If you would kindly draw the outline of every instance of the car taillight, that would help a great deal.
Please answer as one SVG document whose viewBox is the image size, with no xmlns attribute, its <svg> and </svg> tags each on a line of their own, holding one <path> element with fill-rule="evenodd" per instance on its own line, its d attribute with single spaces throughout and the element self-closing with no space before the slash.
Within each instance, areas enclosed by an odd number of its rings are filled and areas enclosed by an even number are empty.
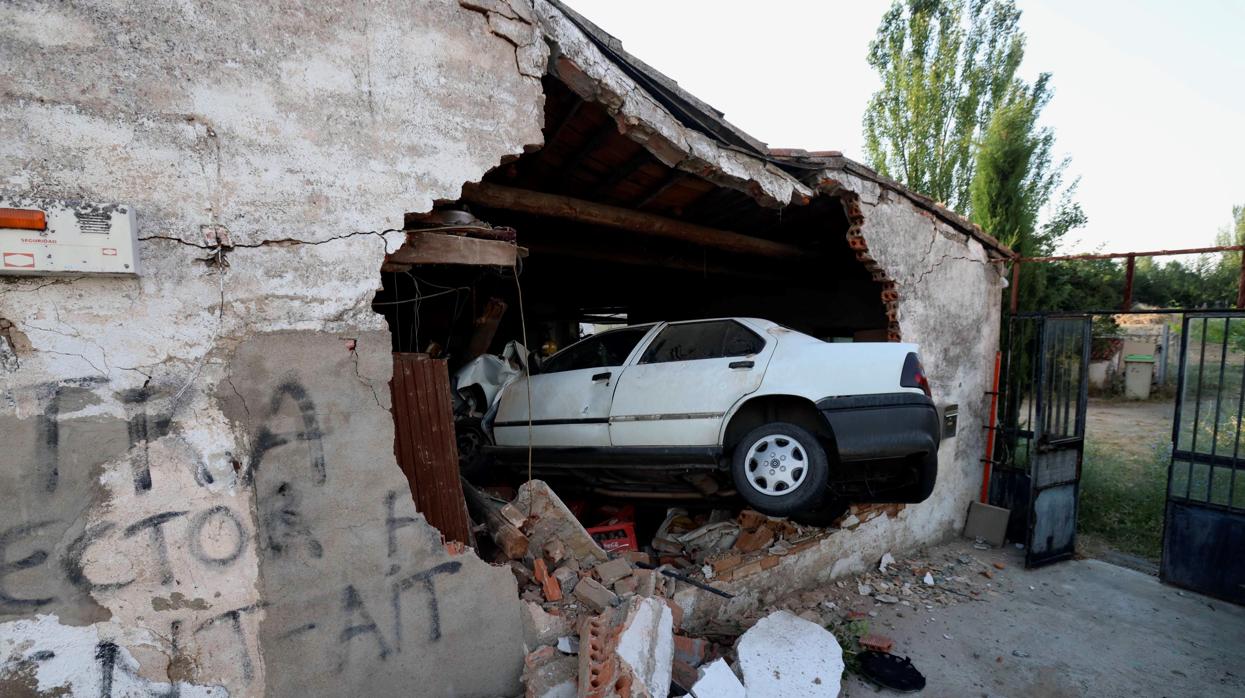
<svg viewBox="0 0 1245 698">
<path fill-rule="evenodd" d="M 909 352 L 906 357 L 902 371 L 901 378 L 901 386 L 921 389 L 928 398 L 932 396 L 929 384 L 920 361 L 916 353 Z"/>
</svg>

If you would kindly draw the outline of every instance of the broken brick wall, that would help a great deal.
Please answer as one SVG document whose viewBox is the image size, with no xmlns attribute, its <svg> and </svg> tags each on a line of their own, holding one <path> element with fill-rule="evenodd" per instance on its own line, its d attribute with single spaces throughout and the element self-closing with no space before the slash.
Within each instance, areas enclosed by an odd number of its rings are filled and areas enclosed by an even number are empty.
<svg viewBox="0 0 1245 698">
<path fill-rule="evenodd" d="M 441 2 L 298 5 L 276 2 L 163 3 L 146 0 L 125 4 L 9 2 L 0 9 L 0 57 L 8 78 L 0 103 L 0 197 L 17 204 L 64 200 L 129 204 L 137 212 L 141 277 L 0 277 L 0 410 L 0 493 L 0 694 L 138 695 L 177 688 L 181 695 L 387 694 L 419 684 L 435 694 L 502 694 L 516 689 L 522 651 L 517 601 L 511 574 L 466 555 L 450 556 L 417 513 L 393 455 L 388 334 L 370 305 L 383 252 L 401 243 L 401 215 L 458 195 L 460 186 L 541 138 L 544 45 L 526 22 L 530 7 L 496 1 L 490 15 Z M 232 242 L 217 250 L 208 235 Z"/>
</svg>

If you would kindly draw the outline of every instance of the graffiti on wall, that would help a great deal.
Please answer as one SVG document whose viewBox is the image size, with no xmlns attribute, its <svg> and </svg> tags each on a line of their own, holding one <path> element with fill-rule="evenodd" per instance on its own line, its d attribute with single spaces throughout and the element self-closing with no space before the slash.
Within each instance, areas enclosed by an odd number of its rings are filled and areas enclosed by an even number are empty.
<svg viewBox="0 0 1245 698">
<path fill-rule="evenodd" d="M 255 496 L 255 512 L 220 503 L 164 509 L 128 520 L 112 517 L 89 522 L 74 536 L 66 536 L 76 518 L 59 516 L 53 507 L 37 518 L 16 522 L 0 517 L 0 619 L 54 611 L 64 594 L 53 584 L 34 594 L 38 578 L 57 577 L 71 591 L 102 600 L 126 590 L 162 594 L 206 584 L 228 578 L 203 574 L 231 570 L 254 552 L 263 564 L 300 566 L 308 561 L 332 563 L 331 535 L 318 531 L 316 516 L 307 509 L 329 485 L 325 441 L 329 436 L 312 395 L 296 378 L 285 378 L 274 389 L 252 425 L 248 462 L 235 465 L 236 485 Z M 402 530 L 415 527 L 419 519 L 401 512 L 398 501 L 407 493 L 389 489 L 376 499 L 375 530 L 383 534 L 375 554 L 386 561 L 380 579 L 343 580 L 338 586 L 318 591 L 315 618 L 271 633 L 278 641 L 311 648 L 334 647 L 326 667 L 342 673 L 352 661 L 386 662 L 412 648 L 443 639 L 438 580 L 460 573 L 462 563 L 452 560 L 424 566 L 410 564 L 410 554 L 399 542 Z M 186 645 L 210 643 L 214 649 L 230 656 L 244 684 L 254 680 L 257 661 L 246 631 L 283 599 L 271 598 L 208 615 L 204 600 L 156 607 L 166 611 L 185 610 L 162 631 L 171 668 L 185 662 Z M 145 388 L 115 394 L 126 409 L 124 451 L 99 457 L 128 456 L 134 496 L 148 498 L 154 485 L 148 445 L 178 429 L 156 394 Z M 76 390 L 101 388 L 102 378 L 45 387 L 45 411 L 36 421 L 35 476 L 44 495 L 54 495 L 63 484 L 62 449 L 77 422 L 64 407 Z M 94 661 L 101 675 L 100 695 L 110 696 L 117 676 L 136 677 L 134 667 L 119 659 L 118 646 L 111 640 L 101 640 L 94 649 Z M 52 661 L 55 651 L 36 645 L 25 650 L 19 662 Z M 193 466 L 195 484 L 204 488 L 217 482 L 205 465 Z M 130 556 L 129 565 L 93 566 L 92 559 L 119 554 Z M 24 579 L 21 592 L 11 582 Z"/>
</svg>

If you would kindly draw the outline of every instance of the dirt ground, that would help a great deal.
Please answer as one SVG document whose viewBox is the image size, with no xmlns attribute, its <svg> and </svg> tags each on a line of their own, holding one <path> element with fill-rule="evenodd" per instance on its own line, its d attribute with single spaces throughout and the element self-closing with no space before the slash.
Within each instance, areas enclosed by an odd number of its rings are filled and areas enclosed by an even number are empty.
<svg viewBox="0 0 1245 698">
<path fill-rule="evenodd" d="M 848 603 L 868 613 L 869 632 L 885 634 L 895 641 L 894 653 L 909 657 L 928 680 L 922 696 L 1049 697 L 1097 696 L 1234 697 L 1245 695 L 1245 609 L 1161 584 L 1154 577 L 1096 560 L 1073 560 L 1034 570 L 1024 570 L 1022 552 L 1012 547 L 982 552 L 966 541 L 956 541 L 926 552 L 922 557 L 932 565 L 949 565 L 960 575 L 975 577 L 979 597 L 948 605 L 880 603 L 863 595 Z M 845 677 L 841 697 L 854 698 L 887 694 L 854 675 Z"/>
<path fill-rule="evenodd" d="M 1086 415 L 1086 437 L 1088 441 L 1116 450 L 1121 453 L 1148 460 L 1153 457 L 1154 447 L 1170 443 L 1175 400 L 1159 401 L 1127 401 L 1090 398 Z"/>
</svg>

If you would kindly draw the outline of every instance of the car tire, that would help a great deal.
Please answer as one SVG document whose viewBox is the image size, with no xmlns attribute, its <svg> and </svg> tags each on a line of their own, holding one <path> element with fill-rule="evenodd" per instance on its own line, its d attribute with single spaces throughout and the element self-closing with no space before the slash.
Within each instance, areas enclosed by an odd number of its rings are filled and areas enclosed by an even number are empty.
<svg viewBox="0 0 1245 698">
<path fill-rule="evenodd" d="M 489 460 L 483 451 L 485 446 L 490 445 L 491 441 L 481 425 L 481 419 L 472 417 L 458 419 L 455 424 L 456 445 L 458 450 L 460 474 L 470 481 L 475 482 L 481 478 L 488 470 Z"/>
<path fill-rule="evenodd" d="M 826 497 L 830 474 L 827 453 L 816 436 L 804 428 L 785 422 L 771 422 L 750 431 L 736 446 L 732 455 L 732 476 L 738 493 L 752 507 L 765 514 L 775 516 L 789 516 L 816 510 Z"/>
</svg>

